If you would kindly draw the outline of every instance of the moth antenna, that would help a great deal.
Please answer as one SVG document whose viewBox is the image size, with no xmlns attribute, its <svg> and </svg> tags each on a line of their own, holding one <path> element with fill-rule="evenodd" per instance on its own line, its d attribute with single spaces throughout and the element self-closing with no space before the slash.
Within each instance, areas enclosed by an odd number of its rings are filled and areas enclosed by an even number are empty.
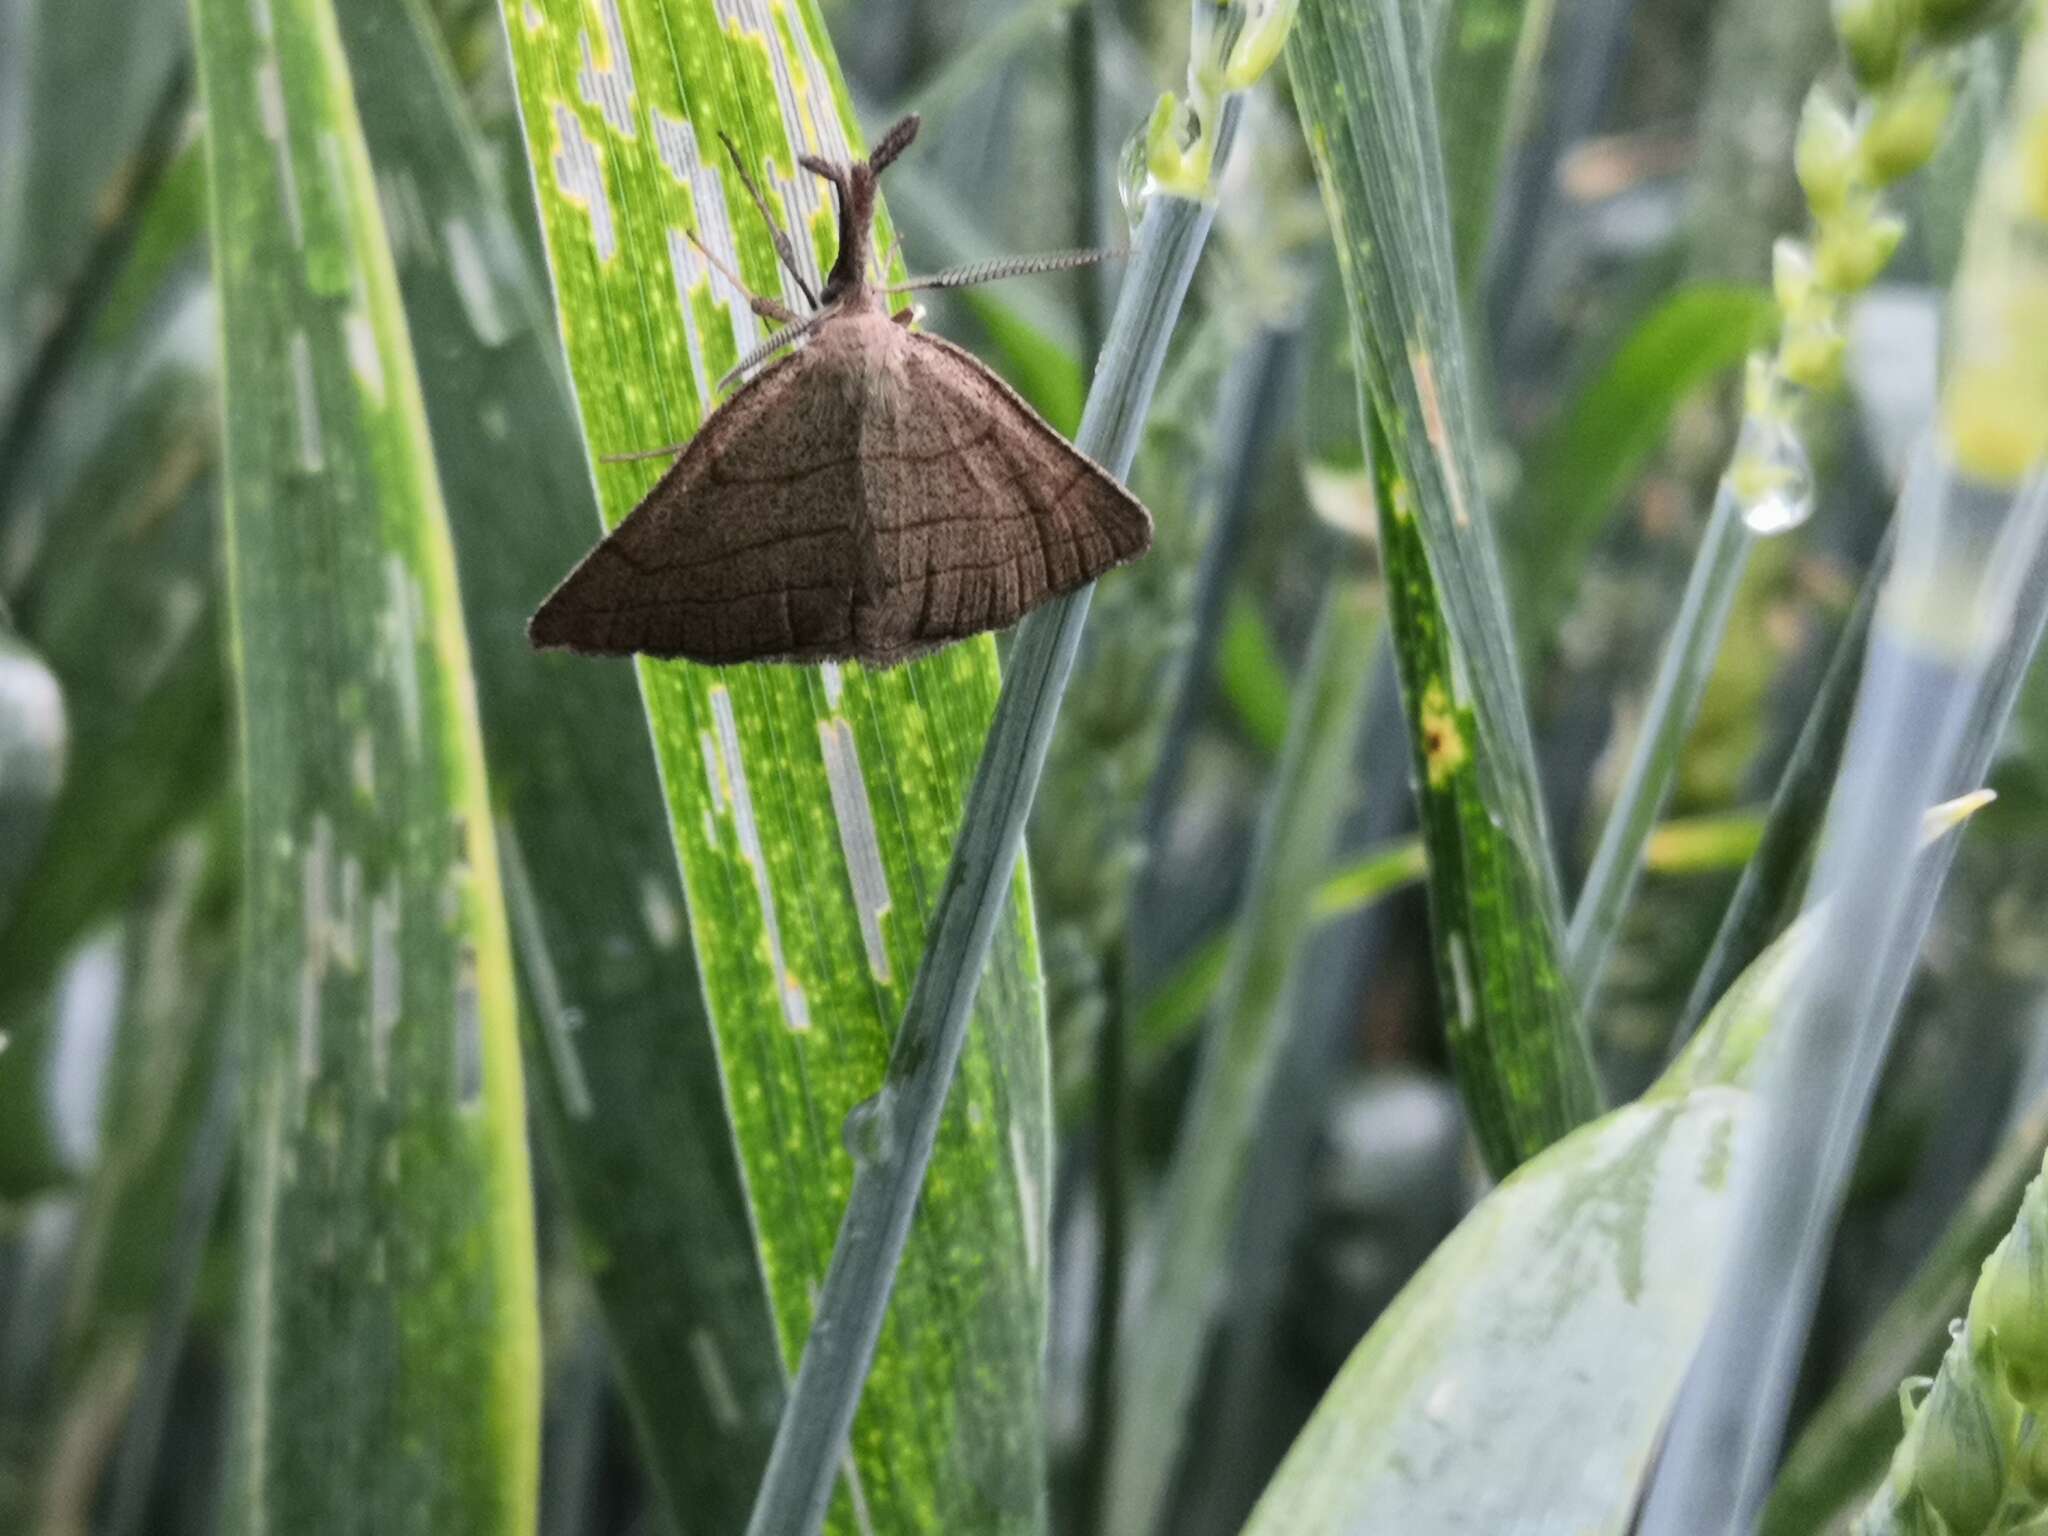
<svg viewBox="0 0 2048 1536">
<path fill-rule="evenodd" d="M 917 137 L 921 124 L 921 117 L 913 112 L 901 119 L 889 129 L 877 143 L 868 160 L 871 171 L 878 175 L 906 150 Z"/>
<path fill-rule="evenodd" d="M 797 262 L 793 242 L 774 218 L 761 191 L 750 174 L 732 138 L 721 130 L 720 137 L 746 190 L 768 230 L 777 255 L 807 301 L 814 309 L 818 303 L 818 297 Z"/>
<path fill-rule="evenodd" d="M 604 455 L 600 456 L 600 462 L 608 464 L 634 462 L 667 457 L 671 458 L 680 454 L 689 446 L 686 442 L 649 450 Z"/>
<path fill-rule="evenodd" d="M 743 357 L 717 384 L 717 392 L 721 394 L 735 381 L 776 353 L 804 336 L 833 311 L 822 310 L 772 335 Z"/>
<path fill-rule="evenodd" d="M 1081 250 L 1026 257 L 996 259 L 967 265 L 887 287 L 885 292 L 894 295 L 918 291 L 957 289 L 1010 278 L 1075 269 L 1126 256 L 1128 250 L 1118 248 L 1103 250 Z"/>
<path fill-rule="evenodd" d="M 753 312 L 758 316 L 780 326 L 787 326 L 798 322 L 802 317 L 776 300 L 753 293 L 739 276 L 703 244 L 693 231 L 685 231 L 686 237 L 699 254 L 739 292 L 745 295 Z"/>
<path fill-rule="evenodd" d="M 847 168 L 809 153 L 798 156 L 798 164 L 809 171 L 834 185 L 844 197 L 848 190 Z"/>
</svg>

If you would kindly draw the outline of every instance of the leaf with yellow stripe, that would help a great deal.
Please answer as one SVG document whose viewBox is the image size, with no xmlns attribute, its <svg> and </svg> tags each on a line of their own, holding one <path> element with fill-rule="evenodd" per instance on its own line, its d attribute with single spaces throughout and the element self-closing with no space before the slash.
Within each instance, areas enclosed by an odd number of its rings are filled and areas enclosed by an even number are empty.
<svg viewBox="0 0 2048 1536">
<path fill-rule="evenodd" d="M 509 953 L 454 566 L 396 281 L 338 35 L 326 0 L 193 0 L 208 138 L 213 248 L 222 322 L 228 573 L 245 802 L 244 1065 L 240 1366 L 224 1527 L 235 1533 L 528 1536 L 537 1506 L 538 1354 L 531 1202 Z"/>
</svg>

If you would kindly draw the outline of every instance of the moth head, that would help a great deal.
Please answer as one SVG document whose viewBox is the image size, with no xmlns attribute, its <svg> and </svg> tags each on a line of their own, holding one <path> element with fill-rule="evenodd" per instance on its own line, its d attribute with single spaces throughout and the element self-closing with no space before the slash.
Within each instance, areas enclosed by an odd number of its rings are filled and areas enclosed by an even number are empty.
<svg viewBox="0 0 2048 1536">
<path fill-rule="evenodd" d="M 912 144 L 921 126 L 921 118 L 913 113 L 900 120 L 883 135 L 868 158 L 842 165 L 807 154 L 798 163 L 835 186 L 839 196 L 840 236 L 837 259 L 820 295 L 820 305 L 830 306 L 868 293 L 867 273 L 871 250 L 877 179 L 881 173 Z"/>
</svg>

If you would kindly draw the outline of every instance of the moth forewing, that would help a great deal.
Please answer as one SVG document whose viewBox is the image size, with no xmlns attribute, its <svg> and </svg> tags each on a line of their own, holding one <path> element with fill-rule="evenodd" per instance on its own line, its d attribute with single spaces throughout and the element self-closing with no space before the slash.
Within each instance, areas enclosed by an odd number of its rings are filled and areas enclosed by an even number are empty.
<svg viewBox="0 0 2048 1536">
<path fill-rule="evenodd" d="M 842 250 L 812 313 L 751 351 L 735 375 L 800 342 L 720 405 L 640 504 L 574 569 L 535 614 L 528 631 L 534 645 L 597 654 L 681 657 L 709 664 L 851 660 L 882 667 L 1014 622 L 1047 599 L 1074 590 L 1150 547 L 1150 515 L 1112 476 L 1077 451 L 978 359 L 942 339 L 913 331 L 867 274 L 876 172 L 910 145 L 918 126 L 911 117 L 885 134 L 871 163 L 804 162 L 839 191 Z M 1029 262 L 989 264 L 989 273 L 1040 269 Z"/>
</svg>

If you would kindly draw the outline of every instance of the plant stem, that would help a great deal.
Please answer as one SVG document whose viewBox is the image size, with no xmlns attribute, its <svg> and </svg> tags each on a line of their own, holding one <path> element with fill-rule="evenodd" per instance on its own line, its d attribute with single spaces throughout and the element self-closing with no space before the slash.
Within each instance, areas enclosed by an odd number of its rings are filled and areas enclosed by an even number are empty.
<svg viewBox="0 0 2048 1536">
<path fill-rule="evenodd" d="M 936 1137 L 942 1110 L 966 1035 L 969 1012 L 1018 860 L 1026 821 L 1088 612 L 1091 590 L 1086 587 L 1035 612 L 1019 627 L 999 704 L 963 815 L 959 839 L 928 930 L 926 947 L 881 1091 L 870 1112 L 893 1126 L 874 1155 L 861 1159 L 790 1400 L 784 1410 L 748 1529 L 752 1536 L 812 1536 L 821 1528 Z M 1160 192 L 1147 206 L 1076 445 L 1116 475 L 1128 472 L 1170 336 L 1214 217 L 1214 204 Z M 1226 106 L 1215 163 L 1226 160 L 1238 103 Z"/>
<path fill-rule="evenodd" d="M 1956 322 L 1933 443 L 1910 470 L 1896 516 L 1898 549 L 1879 604 L 1844 765 L 1806 905 L 1820 935 L 1779 1023 L 1758 1142 L 1740 1163 L 1746 1184 L 1715 1310 L 1670 1429 L 1663 1460 L 1646 1499 L 1641 1536 L 1749 1532 L 1763 1509 L 1825 1260 L 1896 1017 L 1952 846 L 1923 861 L 1913 859 L 1921 811 L 1962 784 L 1975 789 L 2048 621 L 2048 378 L 2040 331 L 2048 273 L 2017 253 L 2038 249 L 2048 218 L 2018 167 L 2031 163 L 2048 94 L 2048 34 L 2035 7 L 1998 142 L 1981 169 L 1952 304 Z"/>
<path fill-rule="evenodd" d="M 1659 669 L 1619 795 L 1603 827 L 1596 853 L 1572 914 L 1566 937 L 1566 973 L 1584 1014 L 1592 1012 L 1620 919 L 1641 872 L 1643 847 L 1674 781 L 1682 747 L 1692 728 L 1725 631 L 1732 602 L 1756 538 L 1743 521 L 1740 500 L 1725 478 L 1720 486 Z"/>
</svg>

